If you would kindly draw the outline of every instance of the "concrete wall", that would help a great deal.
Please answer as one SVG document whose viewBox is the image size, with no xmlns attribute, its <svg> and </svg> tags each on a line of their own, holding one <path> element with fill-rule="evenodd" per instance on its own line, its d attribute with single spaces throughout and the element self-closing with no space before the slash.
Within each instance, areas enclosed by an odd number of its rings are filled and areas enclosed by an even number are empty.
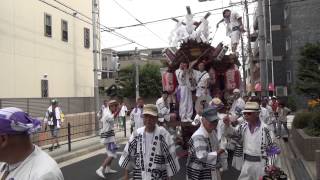
<svg viewBox="0 0 320 180">
<path fill-rule="evenodd" d="M 296 146 L 299 150 L 300 152 L 303 156 L 305 160 L 310 161 L 315 161 L 315 151 L 319 149 L 320 149 L 320 137 L 312 137 L 304 133 L 305 132 L 301 129 L 297 129 L 293 128 L 292 131 L 292 136 Z"/>
<path fill-rule="evenodd" d="M 10 0 L 8 1 L 1 1 L 0 12 L 0 80 L 1 84 L 0 93 L 0 98 L 41 97 L 41 80 L 44 74 L 48 73 L 49 89 L 49 97 L 84 97 L 93 96 L 93 76 L 92 35 L 90 35 L 90 48 L 84 48 L 84 28 L 90 28 L 90 34 L 92 34 L 91 25 L 81 21 L 50 6 L 38 0 L 29 0 L 25 1 L 17 0 Z M 73 8 L 90 17 L 91 15 L 91 1 L 65 0 L 62 2 Z M 52 37 L 46 37 L 44 34 L 44 13 L 50 14 L 52 18 Z M 62 19 L 68 21 L 68 42 L 62 41 L 61 24 Z M 72 14 L 71 10 L 67 9 L 53 1 L 46 1 L 57 7 Z"/>
</svg>

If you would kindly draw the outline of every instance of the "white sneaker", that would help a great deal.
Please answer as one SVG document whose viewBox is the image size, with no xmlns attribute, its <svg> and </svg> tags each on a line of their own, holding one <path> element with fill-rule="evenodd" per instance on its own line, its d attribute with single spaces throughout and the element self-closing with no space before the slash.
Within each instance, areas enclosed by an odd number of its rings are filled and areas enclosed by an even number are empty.
<svg viewBox="0 0 320 180">
<path fill-rule="evenodd" d="M 105 177 L 102 171 L 103 169 L 101 166 L 100 168 L 96 170 L 96 173 L 99 177 L 104 178 L 105 178 Z"/>
<path fill-rule="evenodd" d="M 110 168 L 106 167 L 105 172 L 106 174 L 111 173 L 109 174 L 116 173 L 117 173 L 117 171 L 112 169 L 109 167 Z"/>
</svg>

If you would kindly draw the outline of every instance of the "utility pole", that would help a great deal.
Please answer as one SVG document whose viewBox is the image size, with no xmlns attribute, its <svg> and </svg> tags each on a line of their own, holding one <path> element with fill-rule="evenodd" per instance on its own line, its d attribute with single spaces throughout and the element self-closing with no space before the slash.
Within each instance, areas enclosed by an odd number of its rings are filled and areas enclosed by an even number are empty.
<svg viewBox="0 0 320 180">
<path fill-rule="evenodd" d="M 246 73 L 245 69 L 246 65 L 246 59 L 244 55 L 244 44 L 242 35 L 240 36 L 241 40 L 241 49 L 242 61 L 243 77 L 243 87 L 245 95 L 247 92 L 246 87 L 247 89 L 246 84 Z"/>
<path fill-rule="evenodd" d="M 250 32 L 249 17 L 248 8 L 248 4 L 247 0 L 245 0 L 244 3 L 245 7 L 246 21 L 247 37 L 248 43 L 247 43 L 249 63 L 250 75 L 251 79 L 253 79 L 253 55 L 251 45 L 251 37 Z M 252 90 L 254 89 L 254 85 L 252 83 L 253 83 L 255 82 L 251 81 L 251 91 Z"/>
<path fill-rule="evenodd" d="M 263 2 L 265 1 L 261 0 L 258 0 L 258 16 L 259 34 L 259 53 L 260 71 L 260 76 L 261 92 L 261 96 L 265 96 L 267 95 L 266 74 L 266 61 L 265 57 L 266 54 L 265 49 L 266 51 L 265 44 L 265 29 L 263 11 L 264 6 Z"/>
<path fill-rule="evenodd" d="M 136 75 L 135 80 L 136 84 L 135 82 L 136 86 L 136 101 L 139 97 L 139 74 L 138 59 L 138 50 L 136 46 L 135 49 L 135 71 Z"/>
<path fill-rule="evenodd" d="M 93 43 L 93 54 L 94 68 L 93 73 L 94 71 L 94 95 L 95 113 L 95 127 L 96 133 L 99 128 L 99 124 L 98 120 L 97 113 L 99 110 L 99 106 L 100 102 L 98 84 L 98 72 L 97 61 L 98 61 L 97 57 L 97 53 L 99 53 L 97 49 L 97 43 L 96 22 L 96 16 L 98 12 L 98 7 L 97 0 L 92 0 L 92 19 Z"/>
<path fill-rule="evenodd" d="M 266 87 L 266 94 L 268 97 L 269 93 L 269 69 L 268 71 L 269 67 L 269 52 L 267 40 L 267 24 L 266 9 L 265 4 L 266 6 L 266 2 L 267 1 L 263 0 L 263 9 L 264 25 L 265 29 L 264 30 L 265 42 L 264 40 L 265 46 L 265 64 L 266 64 L 265 68 L 266 76 L 265 74 L 266 80 L 265 78 L 266 83 L 265 81 Z"/>
<path fill-rule="evenodd" d="M 274 83 L 274 68 L 273 53 L 273 43 L 272 36 L 273 38 L 272 33 L 272 22 L 271 7 L 271 0 L 268 0 L 269 4 L 269 22 L 270 38 L 270 54 L 271 68 L 271 72 L 272 84 L 273 88 L 275 86 Z M 273 89 L 272 94 L 273 96 L 274 94 L 274 90 L 276 89 Z"/>
</svg>

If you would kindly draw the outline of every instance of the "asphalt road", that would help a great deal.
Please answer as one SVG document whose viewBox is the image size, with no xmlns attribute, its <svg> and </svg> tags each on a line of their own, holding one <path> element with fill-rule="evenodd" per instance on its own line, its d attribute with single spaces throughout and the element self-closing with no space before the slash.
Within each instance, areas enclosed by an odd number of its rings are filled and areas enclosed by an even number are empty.
<svg viewBox="0 0 320 180">
<path fill-rule="evenodd" d="M 96 154 L 98 155 L 92 157 L 72 164 L 64 167 L 62 168 L 62 172 L 65 178 L 65 180 L 102 180 L 102 178 L 98 177 L 95 172 L 97 168 L 98 168 L 105 157 L 105 154 Z M 118 158 L 112 162 L 112 164 L 111 168 L 116 170 L 119 172 L 115 174 L 108 174 L 106 175 L 106 179 L 111 180 L 121 180 L 124 174 L 124 170 L 119 167 L 118 162 L 120 155 L 118 155 Z M 186 157 L 182 157 L 178 159 L 181 167 L 180 171 L 173 178 L 173 180 L 182 180 L 186 179 Z M 233 169 L 226 171 L 222 174 L 222 179 L 225 180 L 236 180 L 239 174 L 240 173 Z M 123 149 L 123 146 L 120 148 Z M 176 153 L 179 154 L 179 152 Z"/>
</svg>

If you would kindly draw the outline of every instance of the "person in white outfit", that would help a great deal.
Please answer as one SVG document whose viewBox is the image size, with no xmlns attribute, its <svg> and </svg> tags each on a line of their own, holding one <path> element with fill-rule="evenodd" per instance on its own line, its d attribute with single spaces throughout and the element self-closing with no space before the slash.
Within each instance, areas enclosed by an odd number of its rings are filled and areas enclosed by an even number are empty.
<svg viewBox="0 0 320 180">
<path fill-rule="evenodd" d="M 205 69 L 205 65 L 204 62 L 200 62 L 198 65 L 198 70 L 196 74 L 196 80 L 197 84 L 196 95 L 198 97 L 202 96 L 206 96 L 209 95 L 208 84 L 209 78 L 210 78 L 208 73 Z"/>
<path fill-rule="evenodd" d="M 234 89 L 233 92 L 233 98 L 234 100 L 231 107 L 230 112 L 233 116 L 235 116 L 244 109 L 245 105 L 245 101 L 243 99 L 240 94 L 240 90 L 238 89 Z"/>
<path fill-rule="evenodd" d="M 132 110 L 130 114 L 131 128 L 132 126 L 131 131 L 132 134 L 133 130 L 137 130 L 139 128 L 144 126 L 143 121 L 143 114 L 142 114 L 143 112 L 144 102 L 142 98 L 140 97 L 138 98 L 137 99 L 137 103 L 135 108 L 133 109 Z"/>
<path fill-rule="evenodd" d="M 124 128 L 125 127 L 126 119 L 126 115 L 128 111 L 128 110 L 126 105 L 123 101 L 121 107 L 119 114 L 119 118 L 120 122 L 119 121 L 120 125 L 120 128 Z"/>
<path fill-rule="evenodd" d="M 192 82 L 196 73 L 196 71 L 192 69 L 188 69 L 188 64 L 185 62 L 181 62 L 180 65 L 179 69 L 175 71 L 178 82 L 179 106 L 179 115 L 182 122 L 192 122 L 191 118 L 193 114 L 193 112 L 192 91 L 196 89 L 196 85 Z"/>
<path fill-rule="evenodd" d="M 0 109 L 0 179 L 3 180 L 63 180 L 64 178 L 60 169 L 55 161 L 45 152 L 39 147 L 31 143 L 30 135 L 41 129 L 41 125 L 40 121 L 31 117 L 20 109 L 12 107 L 6 108 Z"/>
<path fill-rule="evenodd" d="M 107 156 L 101 165 L 96 171 L 96 174 L 100 177 L 105 178 L 105 174 L 110 173 L 116 173 L 117 171 L 111 169 L 110 167 L 113 159 L 117 157 L 116 153 L 117 147 L 115 139 L 114 125 L 116 116 L 118 115 L 118 102 L 115 100 L 110 100 L 108 103 L 108 107 L 103 110 L 102 117 L 100 120 L 102 123 L 102 128 L 100 131 L 101 143 L 105 144 Z"/>
<path fill-rule="evenodd" d="M 103 110 L 108 107 L 108 100 L 104 100 L 103 103 L 100 108 L 97 114 L 98 119 L 100 120 L 102 116 Z"/>
<path fill-rule="evenodd" d="M 225 22 L 226 24 L 226 35 L 230 37 L 231 39 L 231 45 L 232 49 L 231 49 L 233 53 L 236 53 L 237 47 L 238 46 L 241 34 L 244 30 L 244 28 L 242 22 L 242 17 L 236 12 L 234 12 L 228 9 L 225 9 L 223 12 L 223 19 L 217 23 L 216 27 L 218 28 L 220 23 Z"/>
<path fill-rule="evenodd" d="M 46 112 L 44 120 L 45 126 L 45 130 L 47 129 L 47 125 L 49 126 L 52 138 L 51 143 L 52 144 L 50 148 L 49 147 L 49 151 L 52 151 L 53 149 L 60 148 L 59 141 L 59 131 L 62 125 L 63 117 L 61 108 L 58 106 L 58 102 L 56 99 L 52 99 L 54 100 L 51 100 L 51 104 L 48 108 Z M 55 142 L 58 145 L 54 146 Z"/>
<path fill-rule="evenodd" d="M 260 120 L 267 125 L 267 126 L 271 131 L 272 138 L 274 138 L 274 135 L 273 130 L 274 132 L 272 119 L 271 115 L 272 117 L 272 109 L 268 104 L 268 100 L 265 99 L 261 101 L 260 109 L 261 109 L 259 116 Z"/>
<path fill-rule="evenodd" d="M 221 180 L 219 168 L 220 163 L 219 156 L 225 152 L 225 149 L 221 149 L 219 141 L 217 135 L 217 129 L 216 129 L 219 119 L 217 114 L 217 110 L 211 107 L 209 107 L 203 110 L 201 124 L 197 131 L 193 134 L 189 142 L 189 151 L 188 149 L 189 154 L 187 162 L 187 180 Z"/>
<path fill-rule="evenodd" d="M 163 123 L 163 122 L 167 121 L 168 123 L 170 120 L 170 111 L 169 106 L 167 100 L 168 96 L 168 92 L 163 90 L 162 95 L 158 100 L 157 98 L 156 104 L 159 115 L 158 116 L 159 122 Z"/>
<path fill-rule="evenodd" d="M 243 112 L 246 122 L 239 125 L 237 129 L 232 128 L 230 125 L 230 118 L 227 116 L 224 118 L 225 128 L 224 132 L 226 137 L 227 136 L 234 138 L 241 146 L 243 150 L 243 154 L 241 157 L 243 158 L 244 162 L 241 168 L 241 172 L 238 180 L 257 180 L 265 175 L 265 168 L 268 164 L 267 151 L 267 149 L 271 147 L 273 142 L 268 128 L 259 118 L 260 108 L 258 103 L 254 102 L 246 102 L 245 108 Z"/>
<path fill-rule="evenodd" d="M 162 180 L 168 180 L 179 171 L 180 167 L 176 153 L 176 147 L 173 141 L 172 137 L 167 130 L 162 127 L 157 125 L 158 119 L 158 114 L 157 107 L 152 104 L 146 104 L 143 109 L 144 120 L 144 126 L 134 131 L 131 136 L 125 147 L 119 162 L 120 167 L 125 169 L 124 180 L 129 180 L 129 172 L 133 172 L 133 180 L 149 180 L 153 179 Z"/>
</svg>

